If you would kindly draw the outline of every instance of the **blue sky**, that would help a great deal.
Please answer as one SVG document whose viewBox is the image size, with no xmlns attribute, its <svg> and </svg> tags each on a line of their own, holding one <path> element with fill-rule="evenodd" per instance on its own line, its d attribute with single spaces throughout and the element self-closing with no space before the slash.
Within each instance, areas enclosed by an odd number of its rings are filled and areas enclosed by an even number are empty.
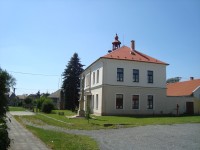
<svg viewBox="0 0 200 150">
<path fill-rule="evenodd" d="M 105 55 L 108 50 L 112 48 L 112 42 L 116 33 L 118 33 L 120 42 L 124 45 L 130 46 L 130 40 L 135 40 L 136 44 L 136 49 L 141 52 L 170 64 L 167 68 L 167 78 L 179 76 L 184 80 L 188 80 L 192 76 L 196 78 L 200 78 L 200 64 L 199 60 L 200 52 L 200 0 L 100 0 L 44 0 L 0 0 L 0 67 L 5 69 L 17 79 L 16 94 L 26 94 L 35 93 L 39 90 L 42 92 L 52 92 L 58 89 L 61 84 L 61 75 L 74 52 L 78 53 L 82 63 L 87 66 L 101 56 Z M 32 75 L 16 73 L 14 72 L 32 73 Z M 34 74 L 44 74 L 42 75 L 33 75 Z"/>
</svg>

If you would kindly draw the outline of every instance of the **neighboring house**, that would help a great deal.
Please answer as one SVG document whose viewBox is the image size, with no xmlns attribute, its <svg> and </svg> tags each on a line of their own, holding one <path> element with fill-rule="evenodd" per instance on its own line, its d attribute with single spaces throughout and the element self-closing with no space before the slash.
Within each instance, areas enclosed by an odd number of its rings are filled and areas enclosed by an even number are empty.
<svg viewBox="0 0 200 150">
<path fill-rule="evenodd" d="M 25 99 L 26 99 L 28 95 L 26 94 L 22 94 L 24 95 L 17 95 L 17 99 L 18 97 L 19 102 L 23 104 Z"/>
<path fill-rule="evenodd" d="M 200 114 L 200 79 L 193 79 L 193 77 L 190 77 L 192 78 L 188 81 L 172 83 L 167 84 L 167 100 L 166 102 L 168 107 L 168 111 L 173 114 L 176 113 L 177 109 L 177 103 L 178 105 L 180 114 L 186 113 L 187 114 Z"/>
<path fill-rule="evenodd" d="M 18 98 L 16 97 L 15 93 L 11 92 L 8 97 L 8 105 L 13 106 L 17 106 L 19 102 Z"/>
<path fill-rule="evenodd" d="M 151 57 L 140 52 L 135 49 L 135 45 L 134 41 L 131 41 L 131 47 L 124 46 L 120 47 L 121 42 L 118 39 L 117 34 L 113 43 L 113 49 L 109 51 L 109 53 L 101 57 L 87 67 L 81 75 L 81 79 L 85 78 L 84 79 L 84 110 L 86 110 L 88 104 L 92 113 L 96 115 L 126 115 L 157 114 L 161 114 L 165 113 L 166 87 L 166 67 L 168 64 L 157 59 Z"/>
<path fill-rule="evenodd" d="M 31 94 L 26 97 L 33 99 L 31 100 L 35 100 L 41 97 L 40 96 L 40 95 L 35 94 Z"/>
<path fill-rule="evenodd" d="M 22 101 L 23 103 L 24 101 L 27 97 L 29 95 L 25 94 L 23 95 L 17 95 L 18 99 Z"/>
<path fill-rule="evenodd" d="M 62 90 L 60 89 L 55 92 L 49 95 L 48 97 L 52 99 L 54 104 L 55 107 L 56 105 L 56 108 L 60 109 L 64 109 L 64 94 Z"/>
</svg>

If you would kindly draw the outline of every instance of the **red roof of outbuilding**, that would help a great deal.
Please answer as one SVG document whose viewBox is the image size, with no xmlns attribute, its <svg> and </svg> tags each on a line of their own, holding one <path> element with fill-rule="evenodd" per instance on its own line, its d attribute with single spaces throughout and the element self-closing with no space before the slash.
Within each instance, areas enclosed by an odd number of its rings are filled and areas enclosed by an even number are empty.
<svg viewBox="0 0 200 150">
<path fill-rule="evenodd" d="M 143 62 L 152 63 L 161 64 L 168 65 L 168 64 L 157 59 L 151 57 L 135 50 L 133 50 L 130 48 L 126 46 L 122 46 L 122 47 L 117 49 L 102 57 L 101 58 L 115 59 L 120 60 L 125 60 L 134 61 Z"/>
<path fill-rule="evenodd" d="M 200 86 L 200 79 L 193 79 L 195 80 L 191 80 L 182 82 L 171 83 L 167 84 L 167 96 L 191 96 L 194 90 Z"/>
</svg>

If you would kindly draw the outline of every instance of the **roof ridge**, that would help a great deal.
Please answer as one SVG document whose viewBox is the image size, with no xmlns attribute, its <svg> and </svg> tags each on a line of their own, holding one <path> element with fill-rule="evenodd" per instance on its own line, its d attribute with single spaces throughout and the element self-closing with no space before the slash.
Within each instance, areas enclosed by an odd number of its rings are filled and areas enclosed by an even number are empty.
<svg viewBox="0 0 200 150">
<path fill-rule="evenodd" d="M 194 79 L 192 80 L 180 81 L 179 82 L 169 83 L 167 84 L 175 84 L 180 83 L 191 82 L 199 80 L 200 82 L 200 79 Z"/>
<path fill-rule="evenodd" d="M 150 60 L 148 57 L 150 57 L 150 56 L 146 57 L 148 56 L 136 50 L 132 50 L 135 51 L 137 53 L 138 53 L 147 59 Z M 151 58 L 152 58 L 153 57 L 151 57 Z"/>
</svg>

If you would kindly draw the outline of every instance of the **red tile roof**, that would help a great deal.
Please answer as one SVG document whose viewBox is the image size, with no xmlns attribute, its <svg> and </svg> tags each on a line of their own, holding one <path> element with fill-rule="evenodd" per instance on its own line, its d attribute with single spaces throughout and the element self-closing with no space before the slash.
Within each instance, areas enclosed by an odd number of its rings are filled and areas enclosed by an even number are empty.
<svg viewBox="0 0 200 150">
<path fill-rule="evenodd" d="M 181 82 L 171 83 L 167 84 L 167 96 L 191 96 L 193 92 L 196 88 L 200 86 L 200 79 L 195 79 L 193 80 Z"/>
<path fill-rule="evenodd" d="M 168 64 L 157 59 L 151 57 L 135 50 L 133 50 L 130 48 L 126 46 L 122 46 L 122 47 L 117 49 L 102 57 L 101 58 L 115 59 L 120 60 L 125 60 L 134 61 L 143 62 L 152 63 L 161 64 L 168 65 Z"/>
</svg>

